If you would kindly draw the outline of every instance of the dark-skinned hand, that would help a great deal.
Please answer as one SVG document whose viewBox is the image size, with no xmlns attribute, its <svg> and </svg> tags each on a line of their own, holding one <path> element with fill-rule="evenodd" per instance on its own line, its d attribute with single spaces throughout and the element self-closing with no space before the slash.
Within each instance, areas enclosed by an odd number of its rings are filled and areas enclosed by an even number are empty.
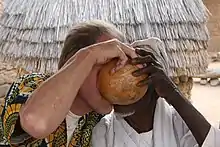
<svg viewBox="0 0 220 147">
<path fill-rule="evenodd" d="M 149 85 L 152 84 L 155 89 L 156 92 L 159 97 L 162 97 L 168 100 L 171 95 L 179 90 L 178 89 L 178 88 L 166 74 L 162 66 L 153 54 L 153 53 L 146 51 L 142 49 L 136 49 L 136 53 L 140 56 L 133 59 L 132 59 L 131 63 L 134 65 L 143 65 L 143 68 L 141 68 L 133 73 L 133 76 L 140 76 L 143 74 L 147 74 L 148 76 L 147 78 L 139 82 L 138 85 L 139 86 Z"/>
<path fill-rule="evenodd" d="M 162 66 L 152 53 L 140 49 L 136 49 L 136 53 L 141 57 L 139 57 L 132 59 L 132 63 L 135 65 L 142 64 L 144 68 L 141 68 L 133 73 L 134 76 L 139 76 L 143 74 L 146 74 L 150 76 L 144 80 L 139 82 L 138 85 L 141 86 L 148 84 L 153 86 L 158 96 L 161 97 L 165 98 L 167 102 L 173 106 L 180 115 L 189 128 L 196 140 L 199 146 L 202 146 L 206 138 L 211 127 L 210 123 L 205 119 L 199 111 L 197 111 L 195 107 L 186 99 L 184 97 L 178 89 L 177 87 L 167 75 Z"/>
</svg>

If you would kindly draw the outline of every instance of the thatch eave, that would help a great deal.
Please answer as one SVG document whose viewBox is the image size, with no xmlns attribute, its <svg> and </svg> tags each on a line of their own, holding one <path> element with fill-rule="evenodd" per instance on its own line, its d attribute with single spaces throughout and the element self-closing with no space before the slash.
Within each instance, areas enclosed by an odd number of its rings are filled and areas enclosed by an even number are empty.
<svg viewBox="0 0 220 147">
<path fill-rule="evenodd" d="M 29 70 L 39 72 L 47 72 L 56 71 L 58 59 L 60 55 L 61 49 L 66 35 L 71 26 L 79 22 L 94 19 L 101 19 L 113 23 L 132 41 L 139 39 L 144 39 L 148 37 L 159 37 L 163 42 L 163 46 L 167 51 L 171 68 L 170 70 L 173 76 L 186 74 L 189 76 L 205 71 L 207 67 L 207 60 L 208 56 L 206 51 L 207 47 L 207 42 L 210 37 L 206 25 L 208 14 L 207 10 L 201 0 L 174 0 L 91 0 L 6 0 L 5 12 L 0 23 L 2 25 L 0 29 L 3 33 L 0 37 L 1 46 L 0 55 L 6 60 L 11 61 L 15 60 Z"/>
<path fill-rule="evenodd" d="M 37 44 L 31 44 L 27 42 L 0 42 L 1 50 L 1 54 L 6 56 L 10 56 L 16 58 L 26 57 L 33 58 L 59 58 L 61 53 L 62 45 L 62 44 L 42 44 L 44 43 L 40 44 L 36 43 Z M 47 50 L 43 50 L 46 48 L 47 48 Z"/>
<path fill-rule="evenodd" d="M 150 26 L 150 24 L 146 25 L 142 24 L 144 25 L 117 25 L 119 28 L 127 30 L 126 32 L 134 34 L 138 34 L 137 35 L 139 39 L 143 39 L 147 36 L 152 36 L 157 37 L 163 40 L 167 39 L 168 40 L 186 39 L 191 40 L 196 40 L 200 41 L 201 40 L 206 41 L 210 38 L 207 27 L 204 26 L 206 25 L 201 24 L 187 25 L 189 24 L 182 25 L 184 24 L 167 25 L 155 24 Z M 0 26 L 0 30 L 2 33 L 0 36 L 0 40 L 12 40 L 16 38 L 18 40 L 22 40 L 31 42 L 35 43 L 36 42 L 42 43 L 41 42 L 45 43 L 62 42 L 65 40 L 65 37 L 71 27 L 65 27 L 49 28 L 31 29 L 27 29 L 23 28 L 23 29 L 12 28 L 5 25 Z M 139 37 L 142 36 L 144 37 Z"/>
</svg>

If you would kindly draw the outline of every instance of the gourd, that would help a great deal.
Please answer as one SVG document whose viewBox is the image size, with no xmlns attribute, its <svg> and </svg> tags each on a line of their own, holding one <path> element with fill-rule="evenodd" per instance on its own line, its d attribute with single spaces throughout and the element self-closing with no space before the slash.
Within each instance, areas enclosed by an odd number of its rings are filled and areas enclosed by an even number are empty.
<svg viewBox="0 0 220 147">
<path fill-rule="evenodd" d="M 122 68 L 117 71 L 113 73 L 111 71 L 116 65 L 118 61 L 119 60 L 114 59 L 104 65 L 103 66 L 100 71 L 98 77 L 97 85 L 100 92 L 103 97 L 104 98 L 113 104 L 124 105 L 128 105 L 136 102 L 142 98 L 145 94 L 147 90 L 148 86 L 139 87 L 138 88 L 137 83 L 146 78 L 147 78 L 147 75 L 143 75 L 136 77 L 134 77 L 131 73 L 139 69 L 137 66 L 129 64 L 129 62 Z"/>
</svg>

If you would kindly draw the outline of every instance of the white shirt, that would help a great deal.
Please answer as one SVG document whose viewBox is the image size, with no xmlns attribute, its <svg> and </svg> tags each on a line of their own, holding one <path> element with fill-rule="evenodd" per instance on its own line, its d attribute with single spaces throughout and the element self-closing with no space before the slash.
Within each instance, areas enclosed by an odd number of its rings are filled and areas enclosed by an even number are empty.
<svg viewBox="0 0 220 147">
<path fill-rule="evenodd" d="M 135 131 L 124 119 L 120 119 L 119 121 L 127 133 L 133 140 L 138 147 L 153 147 L 153 132 L 152 130 L 148 132 L 140 133 L 140 134 Z M 123 145 L 126 146 L 126 143 Z"/>
<path fill-rule="evenodd" d="M 71 140 L 72 135 L 76 127 L 77 127 L 78 121 L 81 116 L 78 116 L 74 114 L 70 111 L 69 111 L 66 117 L 67 132 L 67 147 L 68 147 L 69 144 Z"/>
<path fill-rule="evenodd" d="M 121 119 L 120 123 L 127 131 L 132 138 L 134 138 L 134 139 L 136 143 L 139 147 L 153 147 L 152 145 L 153 137 L 152 135 L 153 131 L 151 131 L 144 133 L 139 134 L 131 127 L 130 126 L 124 119 Z M 67 131 L 67 146 L 68 146 L 71 140 L 71 139 L 73 132 L 77 126 L 78 121 L 80 117 L 74 114 L 70 111 L 69 111 L 66 117 Z M 126 144 L 125 145 L 126 147 Z"/>
<path fill-rule="evenodd" d="M 92 141 L 92 146 L 95 147 L 141 147 L 145 145 L 144 147 L 148 147 L 146 143 L 144 143 L 145 141 L 149 143 L 152 141 L 152 143 L 149 147 L 199 147 L 194 137 L 189 129 L 183 120 L 180 116 L 164 99 L 160 98 L 157 102 L 157 105 L 155 110 L 153 127 L 152 134 L 145 133 L 143 134 L 138 134 L 132 133 L 131 128 L 128 124 L 124 127 L 126 124 L 124 119 L 118 116 L 113 112 L 103 117 L 99 123 L 95 127 L 93 130 Z M 203 147 L 220 147 L 220 130 L 216 128 L 211 127 L 209 132 L 202 146 Z"/>
</svg>

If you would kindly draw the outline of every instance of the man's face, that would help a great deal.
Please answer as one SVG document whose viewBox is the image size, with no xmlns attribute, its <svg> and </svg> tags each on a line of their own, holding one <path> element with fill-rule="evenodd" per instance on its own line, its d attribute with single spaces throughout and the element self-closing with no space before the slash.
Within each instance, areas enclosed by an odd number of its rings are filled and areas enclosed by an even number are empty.
<svg viewBox="0 0 220 147">
<path fill-rule="evenodd" d="M 101 64 L 100 66 L 96 65 L 97 66 L 94 66 L 90 74 L 86 79 L 81 87 L 79 92 L 79 96 L 91 107 L 91 109 L 99 113 L 104 114 L 110 113 L 112 109 L 112 105 L 109 102 L 102 98 L 101 94 L 100 94 L 98 89 L 97 86 L 97 77 L 99 73 L 99 71 L 101 67 Z M 107 36 L 102 35 L 97 41 L 97 43 L 109 40 L 114 38 L 112 38 Z"/>
</svg>

